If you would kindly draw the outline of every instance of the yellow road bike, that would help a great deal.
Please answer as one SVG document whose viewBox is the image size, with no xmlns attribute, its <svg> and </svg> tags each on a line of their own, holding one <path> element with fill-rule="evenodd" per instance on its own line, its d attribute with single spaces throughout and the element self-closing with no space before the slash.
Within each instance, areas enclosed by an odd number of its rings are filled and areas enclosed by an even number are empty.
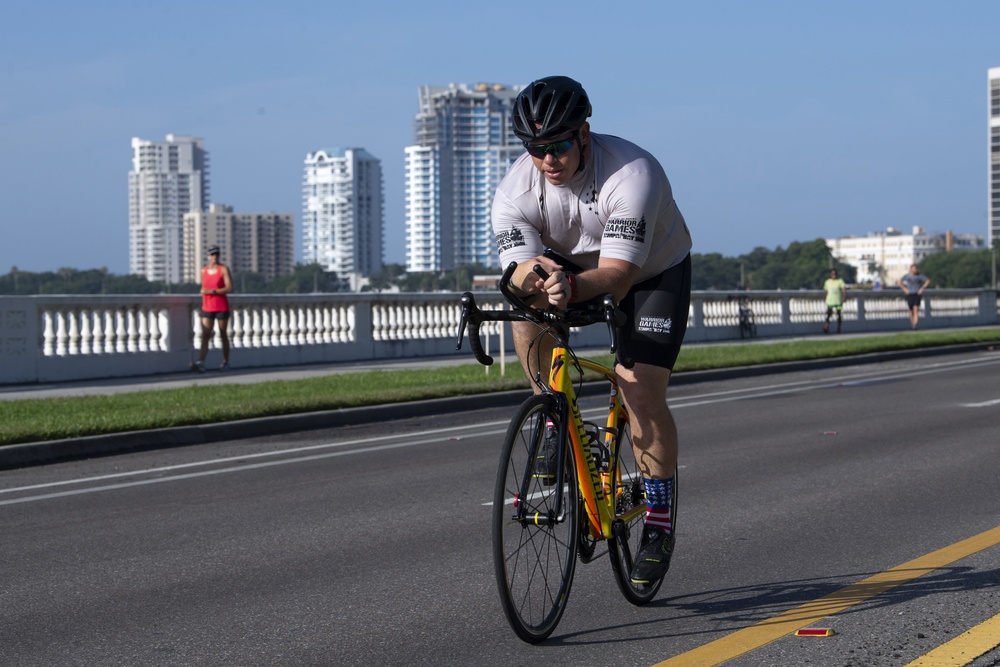
<svg viewBox="0 0 1000 667">
<path fill-rule="evenodd" d="M 629 417 L 621 399 L 613 369 L 590 359 L 579 357 L 569 345 L 569 328 L 607 322 L 616 362 L 630 367 L 619 346 L 620 330 L 626 319 L 609 294 L 591 307 L 566 311 L 533 309 L 511 292 L 508 284 L 515 265 L 511 263 L 501 280 L 500 291 L 513 308 L 509 310 L 480 310 L 471 292 L 463 293 L 458 345 L 460 349 L 468 325 L 470 346 L 478 361 L 488 366 L 494 361 L 483 349 L 479 331 L 482 321 L 526 321 L 539 328 L 531 349 L 537 350 L 540 339 L 550 337 L 555 341 L 547 383 L 539 376 L 534 379 L 540 391 L 520 404 L 506 432 L 494 494 L 492 512 L 492 550 L 499 595 L 508 623 L 521 639 L 532 644 L 546 639 L 559 623 L 566 606 L 578 559 L 585 564 L 604 554 L 596 548 L 605 541 L 614 576 L 625 599 L 642 606 L 654 597 L 662 584 L 636 585 L 629 578 L 634 554 L 639 550 L 645 511 L 644 486 L 633 455 Z M 585 370 L 610 383 L 607 408 L 596 422 L 584 420 L 578 402 L 578 384 L 581 389 Z M 544 272 L 538 265 L 532 269 L 544 278 Z"/>
</svg>

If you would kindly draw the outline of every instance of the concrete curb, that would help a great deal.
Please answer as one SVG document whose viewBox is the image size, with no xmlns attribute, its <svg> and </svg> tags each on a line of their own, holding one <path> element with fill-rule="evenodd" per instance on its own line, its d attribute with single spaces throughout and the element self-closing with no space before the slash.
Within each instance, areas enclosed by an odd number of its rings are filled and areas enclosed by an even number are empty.
<svg viewBox="0 0 1000 667">
<path fill-rule="evenodd" d="M 140 451 L 195 445 L 234 439 L 402 419 L 452 411 L 463 411 L 518 404 L 526 398 L 526 389 L 456 397 L 241 420 L 212 424 L 178 427 L 12 445 L 0 447 L 0 469 L 6 469 Z M 679 373 L 670 380 L 673 385 L 837 367 L 996 349 L 998 343 L 974 343 L 960 345 L 911 349 L 853 356 Z M 592 395 L 604 391 L 604 384 L 599 382 L 584 386 L 583 395 Z"/>
</svg>

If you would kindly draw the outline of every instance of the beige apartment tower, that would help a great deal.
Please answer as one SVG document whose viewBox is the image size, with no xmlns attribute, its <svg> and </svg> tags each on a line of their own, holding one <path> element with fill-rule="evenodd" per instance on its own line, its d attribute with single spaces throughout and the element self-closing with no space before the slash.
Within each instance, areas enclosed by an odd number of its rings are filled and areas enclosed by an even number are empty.
<svg viewBox="0 0 1000 667">
<path fill-rule="evenodd" d="M 292 273 L 294 268 L 294 219 L 291 213 L 244 213 L 234 212 L 232 207 L 220 204 L 212 204 L 207 212 L 193 212 L 184 216 L 183 223 L 184 253 L 184 282 L 200 283 L 200 269 L 206 263 L 206 252 L 209 247 L 217 245 L 220 249 L 220 262 L 229 266 L 232 272 L 252 272 L 261 274 L 269 282 L 277 276 Z"/>
</svg>

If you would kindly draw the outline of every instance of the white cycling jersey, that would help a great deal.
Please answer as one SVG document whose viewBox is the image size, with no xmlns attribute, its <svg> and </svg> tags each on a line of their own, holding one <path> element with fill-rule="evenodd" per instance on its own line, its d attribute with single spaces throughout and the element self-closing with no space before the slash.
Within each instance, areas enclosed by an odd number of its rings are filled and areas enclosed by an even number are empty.
<svg viewBox="0 0 1000 667">
<path fill-rule="evenodd" d="M 502 268 L 514 261 L 521 263 L 533 259 L 549 248 L 586 269 L 596 268 L 600 256 L 627 261 L 641 267 L 635 283 L 648 279 L 681 262 L 689 253 L 692 246 L 689 231 L 672 195 L 672 189 L 663 168 L 650 153 L 619 137 L 590 133 L 590 156 L 585 168 L 563 187 L 549 184 L 526 153 L 513 163 L 497 189 L 492 206 L 492 222 Z"/>
</svg>

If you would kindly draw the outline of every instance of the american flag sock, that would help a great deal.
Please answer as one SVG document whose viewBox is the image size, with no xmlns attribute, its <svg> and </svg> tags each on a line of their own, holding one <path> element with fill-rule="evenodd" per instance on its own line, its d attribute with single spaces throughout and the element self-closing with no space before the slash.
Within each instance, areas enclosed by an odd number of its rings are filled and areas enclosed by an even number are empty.
<svg viewBox="0 0 1000 667">
<path fill-rule="evenodd" d="M 673 499 L 674 477 L 663 480 L 658 480 L 643 478 L 646 495 L 647 509 L 645 520 L 646 525 L 659 527 L 672 534 L 672 520 L 671 511 Z"/>
</svg>

